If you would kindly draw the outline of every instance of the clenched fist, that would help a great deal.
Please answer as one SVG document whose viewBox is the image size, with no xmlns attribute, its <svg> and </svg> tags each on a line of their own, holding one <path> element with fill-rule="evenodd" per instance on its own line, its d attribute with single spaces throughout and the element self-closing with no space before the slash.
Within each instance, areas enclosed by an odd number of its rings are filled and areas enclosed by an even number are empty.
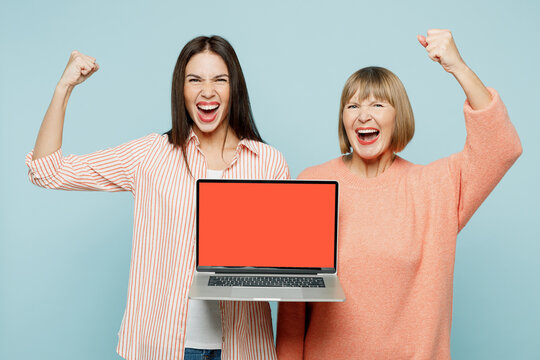
<svg viewBox="0 0 540 360">
<path fill-rule="evenodd" d="M 452 74 L 456 75 L 456 73 L 467 66 L 461 57 L 455 43 L 452 35 L 449 30 L 433 29 L 427 31 L 427 37 L 418 34 L 417 38 L 421 45 L 426 48 L 429 56 L 432 60 L 440 63 L 444 70 Z"/>
<path fill-rule="evenodd" d="M 68 63 L 60 80 L 59 84 L 69 87 L 73 87 L 83 82 L 95 72 L 99 69 L 99 65 L 96 63 L 96 59 L 92 57 L 83 54 L 75 50 L 71 54 Z"/>
</svg>

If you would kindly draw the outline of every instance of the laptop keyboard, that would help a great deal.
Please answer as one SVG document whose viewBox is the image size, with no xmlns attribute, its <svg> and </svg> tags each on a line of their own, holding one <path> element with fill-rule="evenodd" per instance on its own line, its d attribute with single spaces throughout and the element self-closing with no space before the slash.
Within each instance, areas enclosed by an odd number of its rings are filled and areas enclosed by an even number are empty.
<svg viewBox="0 0 540 360">
<path fill-rule="evenodd" d="M 222 286 L 245 287 L 287 287 L 310 288 L 324 288 L 325 286 L 324 281 L 322 277 L 291 277 L 269 276 L 251 276 L 247 277 L 241 276 L 210 276 L 208 286 Z"/>
</svg>

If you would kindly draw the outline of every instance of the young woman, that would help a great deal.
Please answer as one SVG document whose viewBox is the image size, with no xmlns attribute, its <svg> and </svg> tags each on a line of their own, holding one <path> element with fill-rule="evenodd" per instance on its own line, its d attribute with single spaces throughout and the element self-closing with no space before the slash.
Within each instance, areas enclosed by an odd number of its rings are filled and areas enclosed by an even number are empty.
<svg viewBox="0 0 540 360">
<path fill-rule="evenodd" d="M 467 136 L 464 149 L 458 153 L 425 166 L 415 165 L 395 155 L 413 138 L 414 120 L 408 97 L 400 80 L 388 70 L 376 66 L 359 70 L 348 79 L 342 93 L 339 117 L 339 135 L 342 153 L 346 155 L 306 170 L 299 175 L 304 179 L 337 179 L 340 183 L 339 255 L 338 272 L 347 297 L 343 304 L 321 303 L 280 303 L 278 318 L 277 349 L 279 359 L 450 359 L 450 338 L 455 248 L 457 234 L 522 152 L 519 138 L 496 91 L 486 88 L 475 74 L 466 66 L 456 47 L 450 31 L 435 29 L 418 38 L 432 60 L 436 61 L 460 83 L 467 97 L 464 107 Z"/>
<path fill-rule="evenodd" d="M 214 36 L 193 38 L 181 51 L 173 74 L 172 91 L 172 129 L 164 135 L 152 134 L 113 148 L 82 156 L 63 156 L 61 150 L 63 125 L 67 103 L 73 89 L 99 69 L 95 59 L 75 51 L 71 55 L 43 121 L 34 149 L 27 157 L 30 181 L 44 188 L 74 190 L 131 191 L 135 199 L 133 247 L 126 309 L 119 333 L 118 354 L 127 359 L 219 359 L 221 355 L 225 359 L 275 359 L 269 303 L 251 302 L 220 302 L 189 301 L 187 296 L 194 269 L 195 181 L 200 178 L 238 178 L 289 179 L 288 167 L 282 155 L 275 149 L 263 143 L 253 120 L 247 89 L 240 65 L 232 46 L 223 38 Z"/>
</svg>

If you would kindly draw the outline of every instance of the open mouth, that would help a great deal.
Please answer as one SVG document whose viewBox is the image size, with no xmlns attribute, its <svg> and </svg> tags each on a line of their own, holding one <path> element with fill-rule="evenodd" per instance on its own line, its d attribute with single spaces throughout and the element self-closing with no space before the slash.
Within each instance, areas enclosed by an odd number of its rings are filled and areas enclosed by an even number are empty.
<svg viewBox="0 0 540 360">
<path fill-rule="evenodd" d="M 198 116 L 201 121 L 206 122 L 210 122 L 214 121 L 217 115 L 217 112 L 220 106 L 221 105 L 217 102 L 199 102 L 197 104 Z"/>
<path fill-rule="evenodd" d="M 361 128 L 356 130 L 357 135 L 359 142 L 363 145 L 368 145 L 374 143 L 378 138 L 380 134 L 380 130 L 373 128 Z"/>
</svg>

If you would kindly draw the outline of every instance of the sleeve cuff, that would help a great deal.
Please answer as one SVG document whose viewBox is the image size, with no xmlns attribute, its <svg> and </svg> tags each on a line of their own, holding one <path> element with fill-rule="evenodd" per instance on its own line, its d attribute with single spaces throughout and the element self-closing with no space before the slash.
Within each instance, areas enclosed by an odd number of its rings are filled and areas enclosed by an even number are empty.
<svg viewBox="0 0 540 360">
<path fill-rule="evenodd" d="M 500 97 L 498 93 L 494 88 L 487 88 L 490 93 L 492 98 L 491 101 L 487 107 L 480 109 L 473 109 L 469 103 L 468 99 L 465 100 L 464 107 L 464 114 L 472 116 L 481 116 L 484 114 L 489 114 L 504 106 Z"/>
<path fill-rule="evenodd" d="M 37 179 L 46 178 L 53 176 L 58 170 L 62 162 L 62 151 L 63 150 L 59 149 L 51 154 L 32 161 L 33 151 L 35 150 L 30 151 L 26 156 L 25 162 L 29 169 L 30 174 L 33 178 Z"/>
<path fill-rule="evenodd" d="M 464 108 L 465 122 L 466 120 L 467 127 L 475 128 L 486 130 L 498 125 L 501 126 L 509 121 L 506 108 L 497 91 L 491 88 L 487 88 L 491 95 L 492 99 L 488 106 L 482 109 L 478 109 L 476 110 L 472 108 L 467 100 L 465 101 Z"/>
</svg>

